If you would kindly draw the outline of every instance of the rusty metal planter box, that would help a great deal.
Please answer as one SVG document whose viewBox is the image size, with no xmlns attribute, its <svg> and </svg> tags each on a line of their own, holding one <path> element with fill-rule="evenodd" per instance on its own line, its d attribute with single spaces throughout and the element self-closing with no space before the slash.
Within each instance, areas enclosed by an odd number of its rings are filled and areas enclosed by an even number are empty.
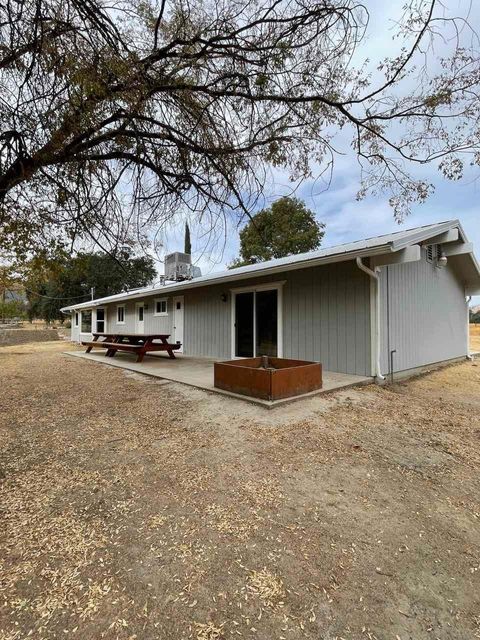
<svg viewBox="0 0 480 640">
<path fill-rule="evenodd" d="M 256 397 L 267 400 L 276 400 L 296 396 L 322 388 L 322 364 L 308 361 L 269 357 L 269 363 L 273 368 L 261 368 L 262 359 L 258 357 L 214 363 L 214 386 L 238 394 Z"/>
</svg>

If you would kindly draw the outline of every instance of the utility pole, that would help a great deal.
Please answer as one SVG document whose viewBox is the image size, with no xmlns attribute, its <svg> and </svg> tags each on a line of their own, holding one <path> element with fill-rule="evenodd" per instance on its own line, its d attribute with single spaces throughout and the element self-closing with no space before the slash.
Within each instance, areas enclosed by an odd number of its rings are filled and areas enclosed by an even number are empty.
<svg viewBox="0 0 480 640">
<path fill-rule="evenodd" d="M 95 292 L 95 287 L 91 287 L 90 291 L 91 295 L 91 299 L 93 302 L 94 298 Z"/>
</svg>

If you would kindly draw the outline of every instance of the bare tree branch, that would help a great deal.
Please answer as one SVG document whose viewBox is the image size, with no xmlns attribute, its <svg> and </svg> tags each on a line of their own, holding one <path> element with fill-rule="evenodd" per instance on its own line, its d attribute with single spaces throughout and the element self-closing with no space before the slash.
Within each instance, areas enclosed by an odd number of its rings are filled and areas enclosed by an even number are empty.
<svg viewBox="0 0 480 640">
<path fill-rule="evenodd" d="M 318 177 L 332 170 L 336 152 L 333 140 L 340 130 L 348 129 L 363 173 L 359 194 L 388 192 L 397 219 L 407 215 L 411 205 L 428 197 L 431 185 L 412 177 L 409 165 L 435 162 L 446 177 L 457 180 L 463 173 L 465 159 L 480 164 L 479 73 L 478 38 L 464 16 L 445 18 L 438 0 L 410 0 L 394 34 L 404 42 L 398 57 L 382 59 L 372 77 L 364 65 L 356 66 L 369 18 L 366 7 L 352 0 L 263 0 L 255 3 L 239 0 L 53 0 L 7 0 L 0 7 L 0 238 L 6 250 L 22 254 L 62 243 L 69 245 L 82 238 L 94 238 L 104 247 L 116 248 L 129 236 L 145 239 L 152 230 L 171 223 L 176 212 L 189 213 L 211 230 L 228 215 L 251 216 L 262 193 L 265 173 L 270 166 L 288 171 L 293 182 Z M 446 53 L 441 58 L 435 53 L 437 41 Z"/>
</svg>

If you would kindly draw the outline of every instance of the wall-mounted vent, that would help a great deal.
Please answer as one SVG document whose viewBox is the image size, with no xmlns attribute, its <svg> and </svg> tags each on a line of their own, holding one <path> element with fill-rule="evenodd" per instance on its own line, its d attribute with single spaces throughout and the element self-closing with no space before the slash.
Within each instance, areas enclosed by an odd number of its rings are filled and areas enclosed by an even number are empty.
<svg viewBox="0 0 480 640">
<path fill-rule="evenodd" d="M 426 260 L 427 262 L 436 264 L 436 266 L 439 266 L 439 261 L 441 262 L 443 267 L 446 262 L 444 264 L 442 261 L 442 256 L 444 256 L 441 244 L 432 244 L 425 247 L 426 251 Z"/>
</svg>

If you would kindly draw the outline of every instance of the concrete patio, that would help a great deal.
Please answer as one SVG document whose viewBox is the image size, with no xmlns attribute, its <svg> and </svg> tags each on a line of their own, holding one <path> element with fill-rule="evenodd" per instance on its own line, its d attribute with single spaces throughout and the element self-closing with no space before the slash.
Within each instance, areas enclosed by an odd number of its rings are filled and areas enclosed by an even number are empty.
<svg viewBox="0 0 480 640">
<path fill-rule="evenodd" d="M 66 355 L 78 357 L 108 365 L 159 378 L 196 387 L 207 391 L 230 396 L 267 407 L 275 407 L 283 404 L 314 395 L 325 393 L 354 386 L 372 383 L 372 378 L 363 376 L 323 371 L 323 389 L 299 396 L 274 401 L 270 401 L 236 394 L 214 387 L 214 360 L 205 358 L 197 358 L 177 354 L 175 360 L 163 355 L 148 355 L 142 363 L 136 363 L 134 354 L 118 352 L 114 357 L 106 357 L 104 352 L 94 352 L 87 354 L 83 351 L 68 351 Z"/>
</svg>

